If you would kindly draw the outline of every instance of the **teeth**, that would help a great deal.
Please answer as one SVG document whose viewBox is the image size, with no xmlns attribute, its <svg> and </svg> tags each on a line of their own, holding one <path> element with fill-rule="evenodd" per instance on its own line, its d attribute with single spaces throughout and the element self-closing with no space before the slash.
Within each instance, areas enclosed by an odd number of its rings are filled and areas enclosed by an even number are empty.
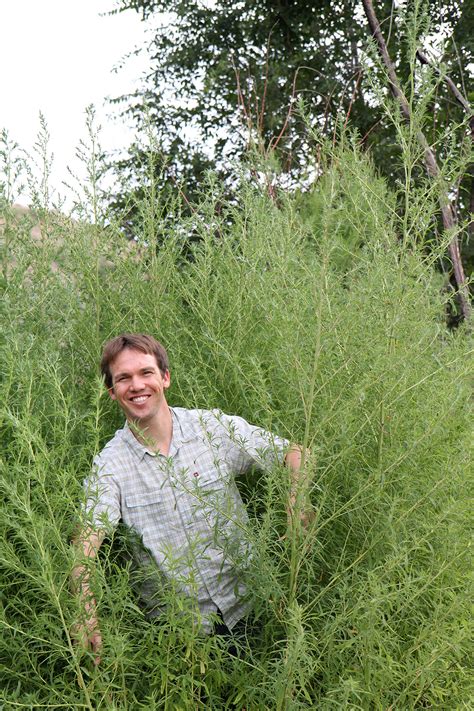
<svg viewBox="0 0 474 711">
<path fill-rule="evenodd" d="M 140 397 L 132 398 L 131 401 L 137 403 L 141 403 L 148 399 L 148 396 L 138 396 Z"/>
</svg>

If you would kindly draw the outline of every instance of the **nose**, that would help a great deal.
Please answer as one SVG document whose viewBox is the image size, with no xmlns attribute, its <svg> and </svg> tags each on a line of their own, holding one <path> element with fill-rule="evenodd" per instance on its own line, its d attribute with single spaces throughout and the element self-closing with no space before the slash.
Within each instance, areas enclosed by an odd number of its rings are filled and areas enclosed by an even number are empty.
<svg viewBox="0 0 474 711">
<path fill-rule="evenodd" d="M 130 386 L 133 391 L 138 391 L 142 389 L 143 389 L 143 384 L 142 380 L 140 376 L 132 376 Z"/>
</svg>

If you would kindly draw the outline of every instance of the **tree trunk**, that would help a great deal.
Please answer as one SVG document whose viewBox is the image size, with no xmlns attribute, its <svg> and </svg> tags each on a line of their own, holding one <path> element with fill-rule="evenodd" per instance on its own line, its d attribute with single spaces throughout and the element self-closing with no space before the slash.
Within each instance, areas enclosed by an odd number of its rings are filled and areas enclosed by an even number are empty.
<svg viewBox="0 0 474 711">
<path fill-rule="evenodd" d="M 412 117 L 409 104 L 399 84 L 394 65 L 391 60 L 373 6 L 372 0 L 362 0 L 365 12 L 372 34 L 376 40 L 379 52 L 387 72 L 390 90 L 400 106 L 404 118 L 410 123 Z M 469 319 L 471 309 L 470 308 L 469 296 L 462 264 L 457 236 L 455 234 L 449 244 L 448 251 L 453 267 L 454 277 L 458 293 L 459 302 L 462 315 L 465 320 Z M 418 130 L 416 135 L 419 143 L 423 150 L 425 164 L 428 175 L 432 178 L 437 178 L 440 173 L 435 155 L 422 131 Z M 441 191 L 439 199 L 444 230 L 448 231 L 456 227 L 456 221 L 447 189 Z"/>
</svg>

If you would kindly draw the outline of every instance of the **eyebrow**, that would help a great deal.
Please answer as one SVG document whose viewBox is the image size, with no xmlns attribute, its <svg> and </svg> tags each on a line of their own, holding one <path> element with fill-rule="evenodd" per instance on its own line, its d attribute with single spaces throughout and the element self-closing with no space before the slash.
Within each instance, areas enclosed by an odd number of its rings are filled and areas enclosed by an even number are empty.
<svg viewBox="0 0 474 711">
<path fill-rule="evenodd" d="M 131 374 L 127 371 L 123 371 L 118 373 L 114 375 L 114 380 L 115 380 L 121 377 L 128 376 Z M 153 370 L 155 366 L 150 365 L 142 368 L 137 372 L 142 373 L 149 370 Z"/>
</svg>

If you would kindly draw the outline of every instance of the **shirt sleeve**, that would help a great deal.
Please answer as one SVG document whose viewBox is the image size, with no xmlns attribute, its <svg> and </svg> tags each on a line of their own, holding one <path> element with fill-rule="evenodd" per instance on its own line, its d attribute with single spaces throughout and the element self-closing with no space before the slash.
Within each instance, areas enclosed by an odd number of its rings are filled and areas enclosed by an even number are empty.
<svg viewBox="0 0 474 711">
<path fill-rule="evenodd" d="M 110 530 L 116 526 L 121 518 L 120 491 L 112 473 L 109 463 L 99 455 L 94 458 L 92 472 L 84 481 L 85 501 L 83 509 L 85 522 L 95 528 Z"/>
<path fill-rule="evenodd" d="M 253 466 L 257 466 L 262 469 L 269 469 L 277 463 L 283 464 L 285 455 L 289 448 L 290 444 L 288 440 L 249 423 L 241 417 L 227 415 L 219 411 L 215 411 L 215 415 L 224 429 L 226 438 L 230 445 L 235 473 L 245 473 Z"/>
</svg>

